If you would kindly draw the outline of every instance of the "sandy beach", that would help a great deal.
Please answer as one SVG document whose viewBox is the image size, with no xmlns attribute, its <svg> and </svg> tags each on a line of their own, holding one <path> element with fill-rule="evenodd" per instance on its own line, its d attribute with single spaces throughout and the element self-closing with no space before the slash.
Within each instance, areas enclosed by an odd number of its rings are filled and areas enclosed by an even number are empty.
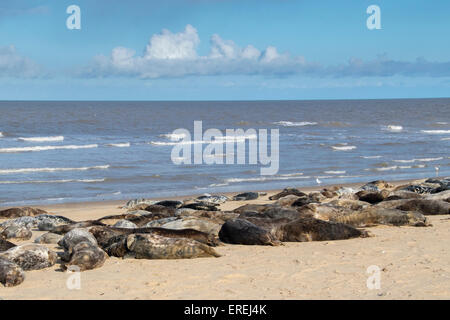
<svg viewBox="0 0 450 320">
<path fill-rule="evenodd" d="M 69 290 L 66 285 L 69 274 L 59 270 L 59 264 L 43 270 L 27 272 L 25 281 L 19 286 L 10 288 L 0 287 L 0 299 L 217 299 L 450 299 L 450 256 L 448 246 L 450 239 L 450 219 L 446 216 L 428 216 L 433 227 L 403 227 L 381 226 L 368 228 L 372 237 L 337 241 L 290 243 L 278 247 L 231 245 L 227 244 L 215 248 L 223 257 L 180 260 L 135 260 L 110 257 L 103 267 L 81 273 L 81 290 Z M 65 216 L 80 221 L 125 212 L 119 208 L 123 201 L 65 204 L 39 207 L 52 213 Z M 381 269 L 381 288 L 369 290 L 366 284 L 368 277 L 367 268 L 374 265 Z M 251 201 L 229 201 L 220 206 L 222 210 L 231 210 L 245 203 L 269 203 L 268 197 L 276 192 L 271 190 L 267 195 Z M 29 242 L 45 232 L 33 231 L 33 238 Z M 303 188 L 306 192 L 318 188 Z M 50 244 L 57 251 L 62 250 Z"/>
</svg>

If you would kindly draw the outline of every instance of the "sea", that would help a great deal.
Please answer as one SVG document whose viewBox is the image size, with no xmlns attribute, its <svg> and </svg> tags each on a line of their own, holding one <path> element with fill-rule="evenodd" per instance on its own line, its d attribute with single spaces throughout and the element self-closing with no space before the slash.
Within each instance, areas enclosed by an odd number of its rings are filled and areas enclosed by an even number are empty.
<svg viewBox="0 0 450 320">
<path fill-rule="evenodd" d="M 288 187 L 299 187 L 360 182 L 382 179 L 389 180 L 414 179 L 450 175 L 450 99 L 399 99 L 393 100 L 227 101 L 176 101 L 172 102 L 118 101 L 0 101 L 0 207 L 11 206 L 111 200 L 126 200 L 136 198 L 155 198 L 256 190 L 270 190 Z M 173 134 L 174 130 L 182 128 L 194 132 L 194 121 L 202 121 L 203 130 L 214 128 L 223 132 L 227 129 L 279 130 L 279 171 L 273 175 L 260 175 L 261 164 L 174 164 L 171 154 L 180 137 Z M 203 141 L 192 141 L 205 148 L 210 144 Z M 226 157 L 225 153 L 215 157 Z"/>
</svg>

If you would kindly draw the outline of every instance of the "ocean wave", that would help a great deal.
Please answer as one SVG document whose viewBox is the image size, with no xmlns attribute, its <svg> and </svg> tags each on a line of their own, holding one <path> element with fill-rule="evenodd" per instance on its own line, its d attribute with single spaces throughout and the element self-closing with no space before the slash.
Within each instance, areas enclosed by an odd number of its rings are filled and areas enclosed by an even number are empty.
<svg viewBox="0 0 450 320">
<path fill-rule="evenodd" d="M 402 163 L 406 163 L 423 162 L 427 162 L 438 161 L 443 159 L 443 157 L 439 157 L 437 158 L 424 158 L 420 159 L 402 160 L 392 160 L 395 162 Z"/>
<path fill-rule="evenodd" d="M 67 171 L 77 171 L 98 170 L 102 170 L 109 169 L 111 165 L 103 165 L 101 166 L 82 167 L 74 168 L 30 168 L 8 169 L 2 169 L 0 170 L 0 174 L 16 174 L 24 173 L 45 172 Z"/>
<path fill-rule="evenodd" d="M 424 168 L 427 166 L 422 164 L 422 165 L 403 166 L 396 166 L 398 165 L 393 166 L 377 168 L 371 168 L 363 169 L 366 171 L 374 171 L 378 172 L 389 171 L 393 171 L 399 169 L 411 169 L 420 168 Z"/>
<path fill-rule="evenodd" d="M 450 140 L 450 136 L 449 138 L 442 138 L 441 141 L 446 141 Z"/>
<path fill-rule="evenodd" d="M 74 145 L 52 146 L 40 146 L 30 147 L 8 148 L 0 148 L 0 153 L 11 153 L 30 152 L 35 152 L 52 150 L 71 149 L 81 149 L 96 148 L 99 146 L 96 144 L 91 144 L 89 145 Z"/>
<path fill-rule="evenodd" d="M 282 121 L 277 121 L 279 122 L 274 122 L 273 124 L 287 127 L 304 126 L 309 126 L 316 125 L 319 123 L 315 122 L 300 122 Z"/>
<path fill-rule="evenodd" d="M 450 130 L 421 130 L 422 133 L 431 134 L 450 134 Z"/>
<path fill-rule="evenodd" d="M 344 174 L 347 172 L 345 171 L 324 171 L 325 174 L 330 174 L 335 175 L 340 174 Z"/>
<path fill-rule="evenodd" d="M 147 144 L 149 144 L 159 146 L 166 146 L 183 145 L 206 144 L 224 144 L 228 142 L 244 142 L 247 140 L 253 140 L 257 139 L 257 135 L 245 135 L 243 136 L 228 136 L 216 137 L 211 141 L 200 140 L 176 141 L 170 141 L 172 142 L 164 141 L 152 141 Z"/>
<path fill-rule="evenodd" d="M 332 150 L 333 149 L 337 151 L 346 151 L 353 150 L 357 148 L 356 146 L 348 146 L 344 145 L 346 146 L 332 146 Z"/>
<path fill-rule="evenodd" d="M 380 155 L 376 155 L 378 156 L 360 156 L 361 158 L 368 159 L 378 159 L 383 157 Z"/>
<path fill-rule="evenodd" d="M 286 180 L 305 179 L 309 179 L 312 177 L 308 176 L 297 175 L 295 176 L 283 176 L 279 175 L 281 176 L 269 176 L 265 177 L 265 176 L 250 178 L 230 178 L 225 180 L 225 183 L 229 184 L 230 183 L 251 182 L 273 181 L 280 180 Z"/>
<path fill-rule="evenodd" d="M 383 130 L 391 132 L 399 132 L 403 131 L 403 127 L 399 125 L 389 125 L 382 127 Z"/>
<path fill-rule="evenodd" d="M 107 144 L 107 146 L 112 147 L 117 147 L 121 148 L 130 147 L 131 144 L 128 142 L 126 143 L 119 143 L 113 144 L 115 143 L 111 144 Z"/>
<path fill-rule="evenodd" d="M 0 133 L 0 138 L 5 136 L 3 134 L 1 131 Z"/>
<path fill-rule="evenodd" d="M 49 184 L 70 183 L 96 183 L 103 182 L 105 181 L 104 177 L 103 179 L 74 179 L 54 180 L 36 180 L 16 181 L 0 181 L 0 184 Z"/>
<path fill-rule="evenodd" d="M 50 136 L 48 137 L 20 137 L 16 139 L 18 140 L 28 142 L 57 142 L 62 141 L 64 140 L 64 136 Z"/>
</svg>

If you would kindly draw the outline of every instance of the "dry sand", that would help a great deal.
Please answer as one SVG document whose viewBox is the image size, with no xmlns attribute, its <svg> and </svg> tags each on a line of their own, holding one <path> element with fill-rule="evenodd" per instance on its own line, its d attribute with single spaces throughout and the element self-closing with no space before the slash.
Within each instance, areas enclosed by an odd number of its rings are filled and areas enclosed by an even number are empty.
<svg viewBox="0 0 450 320">
<path fill-rule="evenodd" d="M 334 241 L 299 243 L 288 243 L 279 247 L 228 245 L 218 247 L 217 251 L 224 256 L 217 258 L 204 258 L 188 260 L 141 260 L 109 258 L 102 268 L 81 273 L 81 290 L 69 290 L 65 284 L 70 274 L 59 271 L 59 264 L 44 270 L 26 272 L 26 279 L 21 285 L 11 288 L 0 287 L 0 299 L 214 299 L 450 299 L 450 216 L 430 216 L 433 227 L 393 227 L 383 226 L 368 228 L 373 236 L 369 238 Z M 42 206 L 45 210 L 77 220 L 95 219 L 106 215 L 120 213 L 125 210 L 117 208 L 123 201 Z M 366 283 L 369 276 L 366 269 L 374 264 L 381 269 L 381 289 L 368 289 Z M 224 210 L 234 209 L 245 202 L 230 201 L 221 206 Z M 272 191 L 266 197 L 244 203 L 265 203 Z M 46 232 L 33 232 L 33 239 Z"/>
</svg>

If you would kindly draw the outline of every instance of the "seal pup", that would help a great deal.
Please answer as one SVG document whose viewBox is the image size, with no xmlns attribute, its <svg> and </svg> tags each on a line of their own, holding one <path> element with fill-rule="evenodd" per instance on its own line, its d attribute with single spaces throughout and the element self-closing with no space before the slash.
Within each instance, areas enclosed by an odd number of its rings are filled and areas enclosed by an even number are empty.
<svg viewBox="0 0 450 320">
<path fill-rule="evenodd" d="M 170 238 L 164 237 L 154 234 L 132 234 L 127 237 L 126 243 L 128 251 L 129 251 L 125 257 L 133 257 L 137 259 L 186 259 L 206 257 L 221 257 L 214 249 L 204 244 L 194 240 L 183 238 Z"/>
<path fill-rule="evenodd" d="M 0 252 L 2 252 L 6 251 L 11 248 L 16 246 L 16 245 L 8 241 L 4 240 L 0 238 Z"/>
<path fill-rule="evenodd" d="M 81 271 L 90 270 L 101 267 L 105 262 L 108 255 L 101 249 L 97 245 L 93 245 L 92 243 L 83 241 L 70 248 L 66 257 L 62 257 L 66 262 L 61 265 L 63 270 L 67 270 L 71 266 L 77 266 Z"/>
<path fill-rule="evenodd" d="M 91 232 L 90 233 L 87 229 L 81 228 L 77 228 L 67 232 L 59 242 L 58 240 L 58 245 L 62 247 L 65 250 L 69 250 L 77 244 L 81 242 L 88 242 L 92 244 L 92 245 L 96 245 L 98 244 L 96 239 Z"/>
<path fill-rule="evenodd" d="M 10 226 L 6 228 L 0 233 L 0 238 L 7 239 L 28 240 L 32 237 L 32 232 L 27 228 L 23 226 Z"/>
<path fill-rule="evenodd" d="M 269 197 L 269 200 L 278 200 L 289 195 L 293 195 L 299 197 L 303 197 L 307 196 L 307 194 L 295 188 L 289 187 L 287 187 L 280 192 L 276 194 Z"/>
<path fill-rule="evenodd" d="M 35 208 L 27 207 L 23 207 L 25 208 L 12 208 L 0 211 L 0 218 L 16 218 L 26 216 L 34 216 L 42 214 L 47 214 L 47 212 L 43 210 Z"/>
<path fill-rule="evenodd" d="M 242 219 L 235 219 L 229 220 L 220 228 L 219 235 L 220 240 L 226 243 L 234 244 L 253 245 L 269 245 L 273 246 L 280 245 L 279 241 L 271 235 L 271 233 L 264 229 L 246 220 Z"/>
<path fill-rule="evenodd" d="M 16 264 L 10 261 L 0 257 L 0 283 L 1 283 L 6 287 L 11 287 L 16 286 L 20 284 L 24 281 L 25 277 L 24 271 Z"/>
<path fill-rule="evenodd" d="M 45 268 L 52 266 L 56 263 L 57 257 L 56 253 L 52 251 L 45 246 L 37 244 L 23 244 L 11 248 L 4 252 L 0 253 L 0 257 L 10 261 L 16 264 L 26 271 L 29 270 L 37 270 Z"/>
</svg>

